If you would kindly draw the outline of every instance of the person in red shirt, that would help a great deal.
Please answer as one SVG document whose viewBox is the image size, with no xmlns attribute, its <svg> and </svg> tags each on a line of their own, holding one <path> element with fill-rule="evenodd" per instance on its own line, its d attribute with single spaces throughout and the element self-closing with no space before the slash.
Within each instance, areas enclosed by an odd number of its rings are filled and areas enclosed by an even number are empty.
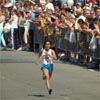
<svg viewBox="0 0 100 100">
<path fill-rule="evenodd" d="M 95 0 L 98 6 L 100 6 L 100 0 Z"/>
<path fill-rule="evenodd" d="M 87 3 L 92 3 L 94 1 L 92 0 L 87 0 Z"/>
<path fill-rule="evenodd" d="M 1 0 L 0 2 L 0 6 L 2 4 Z"/>
</svg>

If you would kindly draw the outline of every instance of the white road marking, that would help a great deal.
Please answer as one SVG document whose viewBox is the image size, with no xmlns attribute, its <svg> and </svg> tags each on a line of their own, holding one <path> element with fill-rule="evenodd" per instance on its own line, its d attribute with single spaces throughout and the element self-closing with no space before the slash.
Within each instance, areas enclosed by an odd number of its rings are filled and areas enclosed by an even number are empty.
<svg viewBox="0 0 100 100">
<path fill-rule="evenodd" d="M 70 98 L 68 97 L 64 97 L 64 99 L 68 100 Z"/>
<path fill-rule="evenodd" d="M 89 69 L 90 72 L 96 72 L 92 69 Z"/>
</svg>

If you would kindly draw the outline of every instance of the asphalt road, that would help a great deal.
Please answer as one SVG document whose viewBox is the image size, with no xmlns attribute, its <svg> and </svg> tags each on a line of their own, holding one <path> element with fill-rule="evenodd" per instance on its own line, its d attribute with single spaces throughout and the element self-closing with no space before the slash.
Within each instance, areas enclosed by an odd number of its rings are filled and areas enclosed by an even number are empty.
<svg viewBox="0 0 100 100">
<path fill-rule="evenodd" d="M 40 66 L 35 65 L 34 60 L 35 62 L 36 56 L 38 54 L 35 54 L 31 52 L 25 52 L 19 51 L 21 52 L 13 51 L 0 51 L 0 100 L 100 100 L 100 91 L 99 93 L 100 87 L 100 73 L 96 71 L 91 71 L 85 68 L 74 65 L 68 64 L 64 64 L 60 62 L 56 61 L 55 60 L 54 67 L 55 67 L 52 79 L 51 80 L 51 85 L 53 90 L 52 95 L 48 95 L 48 93 L 43 80 L 42 79 L 42 73 L 39 67 Z"/>
</svg>

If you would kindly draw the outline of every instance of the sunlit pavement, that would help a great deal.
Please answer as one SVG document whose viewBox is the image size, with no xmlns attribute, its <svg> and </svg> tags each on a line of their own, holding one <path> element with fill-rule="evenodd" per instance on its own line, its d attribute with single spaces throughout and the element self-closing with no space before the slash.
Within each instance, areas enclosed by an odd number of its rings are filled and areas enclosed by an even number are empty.
<svg viewBox="0 0 100 100">
<path fill-rule="evenodd" d="M 51 81 L 51 85 L 53 90 L 52 95 L 48 95 L 48 93 L 44 83 L 45 83 L 42 79 L 42 74 L 40 68 L 40 64 L 39 66 L 35 65 L 36 56 L 37 54 L 31 52 L 17 51 L 0 51 L 0 100 L 100 100 L 100 91 L 99 93 L 100 85 L 99 87 L 100 81 L 100 75 L 98 71 L 90 70 L 86 69 L 86 68 L 70 64 L 64 64 L 60 62 L 56 61 L 55 60 L 54 67 L 54 72 Z"/>
</svg>

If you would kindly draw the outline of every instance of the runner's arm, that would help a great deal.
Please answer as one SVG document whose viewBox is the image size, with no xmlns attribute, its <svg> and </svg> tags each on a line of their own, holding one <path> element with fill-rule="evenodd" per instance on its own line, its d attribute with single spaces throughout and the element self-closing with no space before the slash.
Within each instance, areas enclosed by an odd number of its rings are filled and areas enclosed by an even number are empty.
<svg viewBox="0 0 100 100">
<path fill-rule="evenodd" d="M 38 55 L 37 57 L 37 61 L 36 59 L 35 64 L 37 64 L 37 66 L 40 62 L 40 58 L 43 51 L 41 50 Z"/>
<path fill-rule="evenodd" d="M 56 54 L 54 50 L 52 50 L 52 56 L 49 57 L 52 57 L 55 61 L 57 58 Z"/>
</svg>

